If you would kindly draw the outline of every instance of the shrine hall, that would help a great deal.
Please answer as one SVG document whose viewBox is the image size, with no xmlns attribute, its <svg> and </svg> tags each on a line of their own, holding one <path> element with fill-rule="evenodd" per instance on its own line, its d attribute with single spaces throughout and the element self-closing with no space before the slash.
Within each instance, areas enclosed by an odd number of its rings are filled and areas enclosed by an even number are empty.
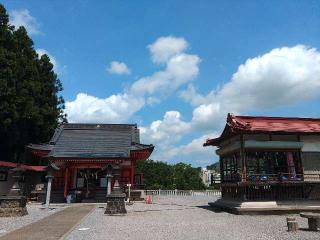
<svg viewBox="0 0 320 240">
<path fill-rule="evenodd" d="M 56 129 L 54 134 L 49 143 L 45 144 L 31 144 L 27 146 L 33 156 L 42 158 L 55 165 L 59 169 L 53 172 L 52 193 L 52 202 L 65 202 L 66 198 L 70 191 L 74 191 L 81 192 L 81 199 L 104 200 L 107 192 L 108 180 L 113 187 L 114 179 L 106 177 L 108 169 L 119 169 L 120 174 L 119 183 L 123 188 L 129 184 L 134 189 L 139 189 L 143 188 L 143 173 L 135 173 L 136 164 L 149 158 L 154 148 L 152 144 L 147 145 L 140 143 L 140 136 L 139 129 L 136 124 L 62 124 Z"/>
<path fill-rule="evenodd" d="M 203 146 L 216 146 L 216 152 L 220 159 L 221 188 L 222 198 L 210 205 L 228 210 L 237 213 L 264 211 L 270 212 L 291 211 L 319 211 L 320 205 L 320 119 L 313 118 L 279 117 L 237 116 L 228 113 L 226 125 L 219 137 L 207 140 Z"/>
</svg>

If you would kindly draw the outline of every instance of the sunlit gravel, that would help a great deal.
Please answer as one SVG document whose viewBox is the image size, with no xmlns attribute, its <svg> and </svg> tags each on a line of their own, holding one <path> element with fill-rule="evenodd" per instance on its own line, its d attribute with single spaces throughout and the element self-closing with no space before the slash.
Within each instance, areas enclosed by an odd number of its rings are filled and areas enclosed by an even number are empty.
<svg viewBox="0 0 320 240">
<path fill-rule="evenodd" d="M 213 198 L 199 197 L 161 197 L 154 198 L 154 203 L 150 205 L 140 202 L 136 202 L 131 206 L 127 206 L 128 214 L 125 216 L 105 216 L 103 208 L 97 208 L 86 218 L 67 236 L 67 240 L 98 239 L 100 240 L 111 239 L 115 240 L 120 239 L 147 240 L 164 239 L 182 240 L 191 239 L 215 239 L 220 240 L 229 239 L 262 240 L 305 239 L 320 239 L 320 232 L 310 232 L 303 229 L 293 233 L 287 232 L 286 221 L 286 215 L 278 216 L 274 215 L 264 216 L 244 216 L 230 214 L 223 212 L 214 212 L 207 207 L 207 202 L 215 200 Z M 296 217 L 300 228 L 307 228 L 307 221 L 297 215 L 291 215 Z"/>
</svg>

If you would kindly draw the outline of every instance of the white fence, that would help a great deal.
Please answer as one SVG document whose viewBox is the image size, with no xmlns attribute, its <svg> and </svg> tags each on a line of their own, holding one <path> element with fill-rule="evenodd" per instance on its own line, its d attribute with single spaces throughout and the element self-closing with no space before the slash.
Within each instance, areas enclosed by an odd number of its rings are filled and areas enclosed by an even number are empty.
<svg viewBox="0 0 320 240">
<path fill-rule="evenodd" d="M 144 190 L 144 194 L 147 195 L 169 196 L 217 196 L 217 197 L 221 196 L 221 191 L 219 190 L 202 190 L 204 191 L 198 190 L 164 190 L 158 189 L 160 190 Z"/>
</svg>

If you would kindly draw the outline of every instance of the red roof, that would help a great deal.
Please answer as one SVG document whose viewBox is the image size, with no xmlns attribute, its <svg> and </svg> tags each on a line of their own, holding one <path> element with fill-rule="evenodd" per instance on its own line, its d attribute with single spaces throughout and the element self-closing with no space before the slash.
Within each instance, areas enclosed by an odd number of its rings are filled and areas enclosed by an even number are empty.
<svg viewBox="0 0 320 240">
<path fill-rule="evenodd" d="M 247 116 L 235 116 L 228 113 L 227 122 L 223 132 L 219 138 L 213 139 L 208 139 L 204 145 L 205 146 L 212 145 L 216 145 L 225 137 L 234 135 L 238 133 L 257 133 L 261 132 L 282 133 L 295 133 L 316 134 L 320 134 L 320 118 L 307 118 L 285 117 L 269 117 Z"/>
<path fill-rule="evenodd" d="M 21 164 L 9 162 L 4 161 L 0 161 L 0 167 L 5 167 L 14 168 L 18 167 L 25 170 L 36 171 L 44 171 L 46 170 L 46 166 L 33 166 Z"/>
</svg>

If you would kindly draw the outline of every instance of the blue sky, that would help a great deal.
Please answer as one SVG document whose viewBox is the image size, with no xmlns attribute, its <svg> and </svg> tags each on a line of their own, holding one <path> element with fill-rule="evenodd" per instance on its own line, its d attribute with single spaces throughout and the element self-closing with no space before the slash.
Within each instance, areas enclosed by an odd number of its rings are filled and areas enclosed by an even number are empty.
<svg viewBox="0 0 320 240">
<path fill-rule="evenodd" d="M 39 54 L 49 54 L 64 88 L 63 95 L 67 103 L 66 111 L 71 122 L 138 123 L 141 128 L 142 142 L 155 144 L 156 150 L 152 158 L 172 163 L 182 161 L 198 166 L 205 166 L 217 160 L 213 148 L 203 148 L 201 145 L 206 138 L 218 136 L 222 130 L 227 113 L 281 116 L 319 117 L 320 111 L 320 9 L 320 1 L 135 1 L 12 1 L 2 1 L 10 15 L 12 25 L 24 25 L 33 39 Z"/>
</svg>

